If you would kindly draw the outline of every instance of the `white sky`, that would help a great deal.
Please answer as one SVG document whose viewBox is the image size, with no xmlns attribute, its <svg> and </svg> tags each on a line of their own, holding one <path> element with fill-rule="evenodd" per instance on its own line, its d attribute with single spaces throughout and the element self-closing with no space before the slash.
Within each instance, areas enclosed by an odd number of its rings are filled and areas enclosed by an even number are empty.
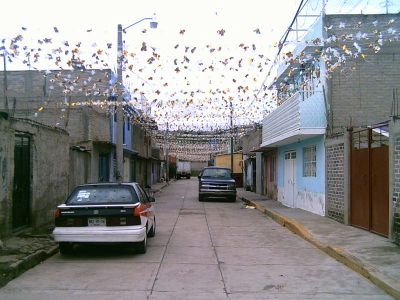
<svg viewBox="0 0 400 300">
<path fill-rule="evenodd" d="M 265 105 L 262 100 L 254 102 L 253 90 L 259 88 L 267 73 L 270 66 L 264 63 L 266 57 L 273 59 L 277 49 L 274 45 L 281 37 L 290 23 L 301 0 L 249 0 L 245 1 L 227 0 L 168 0 L 95 1 L 91 0 L 49 1 L 16 0 L 3 2 L 2 7 L 3 14 L 0 20 L 0 38 L 10 39 L 22 32 L 26 44 L 37 44 L 37 39 L 53 38 L 52 48 L 68 40 L 70 44 L 82 42 L 82 55 L 90 54 L 97 49 L 106 49 L 108 62 L 114 68 L 116 62 L 117 24 L 121 23 L 125 27 L 145 17 L 157 16 L 158 29 L 150 29 L 146 21 L 129 28 L 124 36 L 126 50 L 136 54 L 135 60 L 130 61 L 135 67 L 134 72 L 123 82 L 133 90 L 137 89 L 144 92 L 152 108 L 152 112 L 161 126 L 167 122 L 174 124 L 182 129 L 192 127 L 203 128 L 215 123 L 229 124 L 229 111 L 226 100 L 220 103 L 222 94 L 195 93 L 194 97 L 186 97 L 178 91 L 203 91 L 216 90 L 227 91 L 234 99 L 235 124 L 260 120 Z M 336 5 L 346 14 L 346 9 L 358 9 L 366 11 L 376 1 L 336 0 L 327 2 Z M 144 40 L 149 47 L 153 46 L 161 56 L 156 73 L 153 65 L 145 64 L 149 56 L 139 50 Z M 242 67 L 236 71 L 224 67 L 220 68 L 220 61 L 234 56 L 231 66 L 237 65 L 239 59 L 243 58 Z M 240 84 L 249 87 L 249 95 L 237 102 L 235 91 Z M 181 62 L 184 56 L 190 57 L 187 71 L 180 64 L 181 72 L 174 72 L 174 60 Z M 323 0 L 311 0 L 307 12 L 319 14 L 318 6 Z M 43 60 L 35 66 L 40 69 L 56 67 Z M 27 68 L 18 62 L 7 65 L 7 69 Z M 215 72 L 202 72 L 200 68 L 215 65 Z M 255 48 L 245 51 L 237 45 L 242 43 L 250 47 L 254 44 Z M 195 53 L 184 52 L 185 47 L 196 48 Z M 210 53 L 210 49 L 219 47 L 223 50 Z M 167 102 L 176 98 L 181 103 L 177 104 Z M 225 33 L 222 37 L 216 32 L 225 29 Z M 114 46 L 107 51 L 106 43 L 110 43 Z M 263 63 L 263 68 L 256 68 L 256 64 Z M 259 29 L 262 34 L 255 34 L 254 29 Z M 26 32 L 21 30 L 22 26 L 27 28 Z M 256 58 L 254 63 L 249 62 L 252 58 Z M 185 34 L 178 34 L 184 28 Z M 54 33 L 54 27 L 58 29 L 58 33 Z M 149 76 L 155 78 L 148 80 Z"/>
</svg>

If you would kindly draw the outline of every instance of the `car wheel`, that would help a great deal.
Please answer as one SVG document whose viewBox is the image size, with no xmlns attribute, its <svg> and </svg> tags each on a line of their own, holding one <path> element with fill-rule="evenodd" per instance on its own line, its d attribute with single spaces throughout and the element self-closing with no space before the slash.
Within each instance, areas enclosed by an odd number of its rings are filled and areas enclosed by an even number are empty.
<svg viewBox="0 0 400 300">
<path fill-rule="evenodd" d="M 144 240 L 138 243 L 137 244 L 137 253 L 142 254 L 146 253 L 147 249 L 147 235 L 145 235 Z"/>
<path fill-rule="evenodd" d="M 64 242 L 60 242 L 59 245 L 59 250 L 62 255 L 68 255 L 72 254 L 73 250 L 73 245 L 72 243 Z"/>
<path fill-rule="evenodd" d="M 156 232 L 156 221 L 154 217 L 154 221 L 152 226 L 150 230 L 147 235 L 149 237 L 154 237 Z"/>
</svg>

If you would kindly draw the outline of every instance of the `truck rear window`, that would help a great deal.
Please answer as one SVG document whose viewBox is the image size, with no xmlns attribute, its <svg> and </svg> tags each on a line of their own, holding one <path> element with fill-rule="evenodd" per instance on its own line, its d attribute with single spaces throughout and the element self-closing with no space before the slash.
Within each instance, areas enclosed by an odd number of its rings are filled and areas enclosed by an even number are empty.
<svg viewBox="0 0 400 300">
<path fill-rule="evenodd" d="M 130 204 L 139 202 L 139 199 L 136 193 L 132 188 L 128 186 L 114 185 L 108 186 L 84 186 L 76 188 L 68 199 L 67 202 L 68 205 L 86 205 L 99 204 Z"/>
<path fill-rule="evenodd" d="M 231 171 L 228 169 L 205 169 L 202 174 L 202 177 L 206 177 L 221 178 L 231 178 Z"/>
</svg>

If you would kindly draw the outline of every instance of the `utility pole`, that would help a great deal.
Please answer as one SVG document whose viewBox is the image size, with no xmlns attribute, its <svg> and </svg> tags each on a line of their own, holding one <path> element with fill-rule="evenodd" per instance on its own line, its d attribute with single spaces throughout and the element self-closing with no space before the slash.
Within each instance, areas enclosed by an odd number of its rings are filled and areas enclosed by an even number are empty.
<svg viewBox="0 0 400 300">
<path fill-rule="evenodd" d="M 232 175 L 234 171 L 233 156 L 233 107 L 232 100 L 230 100 L 230 135 L 231 133 L 230 141 L 230 145 L 231 163 L 231 169 Z"/>
<path fill-rule="evenodd" d="M 8 115 L 9 110 L 8 103 L 8 82 L 7 78 L 6 61 L 6 55 L 7 53 L 5 49 L 3 49 L 3 58 L 4 76 L 4 110 Z"/>
<path fill-rule="evenodd" d="M 169 149 L 168 140 L 168 135 L 169 125 L 167 121 L 166 128 L 165 139 L 166 149 L 165 154 L 166 152 L 166 182 L 169 182 L 169 166 L 168 147 Z"/>
<path fill-rule="evenodd" d="M 122 30 L 122 25 L 118 23 L 118 30 L 117 53 L 117 106 L 116 110 L 117 118 L 117 129 L 116 152 L 116 178 L 117 182 L 121 182 L 123 178 L 123 125 L 124 127 L 123 120 L 123 84 L 122 75 L 123 53 Z"/>
<path fill-rule="evenodd" d="M 122 71 L 124 60 L 122 34 L 127 29 L 145 20 L 150 20 L 150 28 L 157 28 L 157 23 L 154 18 L 146 17 L 128 26 L 123 29 L 121 24 L 118 24 L 117 31 L 118 32 L 117 39 L 117 85 L 116 83 L 117 89 L 117 107 L 116 111 L 117 117 L 117 129 L 116 152 L 116 178 L 117 182 L 121 182 L 123 178 L 124 171 L 123 170 L 124 163 L 123 162 L 123 130 L 124 122 L 123 105 L 124 101 L 123 96 L 124 92 L 124 88 L 122 76 Z"/>
</svg>

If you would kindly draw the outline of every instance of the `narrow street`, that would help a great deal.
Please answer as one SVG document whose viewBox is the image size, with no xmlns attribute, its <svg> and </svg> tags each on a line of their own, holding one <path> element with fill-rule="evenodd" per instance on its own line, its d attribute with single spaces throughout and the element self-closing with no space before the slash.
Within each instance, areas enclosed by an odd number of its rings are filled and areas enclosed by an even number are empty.
<svg viewBox="0 0 400 300">
<path fill-rule="evenodd" d="M 157 228 L 156 237 L 149 239 L 148 253 L 141 255 L 132 253 L 130 248 L 116 246 L 92 247 L 81 247 L 70 257 L 64 257 L 58 254 L 23 274 L 0 290 L 0 299 L 189 299 L 392 299 L 364 278 L 333 259 L 254 209 L 247 209 L 240 200 L 235 203 L 213 202 L 199 202 L 197 196 L 197 178 L 174 181 L 158 195 L 156 200 L 157 214 Z"/>
</svg>

